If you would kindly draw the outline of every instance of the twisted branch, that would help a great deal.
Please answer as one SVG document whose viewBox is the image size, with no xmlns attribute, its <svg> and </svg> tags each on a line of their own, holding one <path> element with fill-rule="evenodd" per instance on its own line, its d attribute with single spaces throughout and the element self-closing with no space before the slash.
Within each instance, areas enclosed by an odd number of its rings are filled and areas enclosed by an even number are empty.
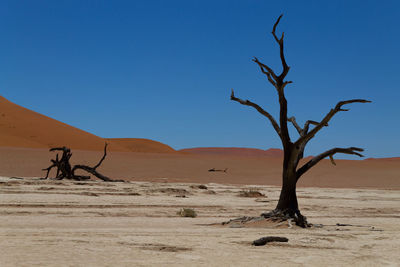
<svg viewBox="0 0 400 267">
<path fill-rule="evenodd" d="M 348 148 L 334 148 L 324 152 L 314 157 L 297 170 L 296 175 L 297 173 L 297 180 L 306 172 L 314 166 L 320 161 L 325 158 L 329 156 L 332 163 L 335 165 L 333 158 L 333 154 L 340 153 L 356 155 L 360 157 L 363 157 L 363 155 L 357 152 L 361 152 L 365 150 L 364 149 L 356 147 L 350 147 Z"/>
<path fill-rule="evenodd" d="M 239 103 L 243 105 L 250 106 L 256 109 L 259 113 L 263 115 L 269 119 L 276 132 L 277 132 L 280 137 L 281 135 L 281 130 L 279 126 L 276 121 L 271 114 L 266 111 L 258 105 L 248 100 L 243 100 L 239 98 L 235 97 L 233 88 L 232 90 L 230 99 Z"/>
<path fill-rule="evenodd" d="M 276 75 L 272 69 L 266 65 L 260 62 L 257 57 L 254 57 L 253 62 L 257 63 L 259 65 L 261 72 L 265 74 L 267 77 L 269 81 L 272 85 L 278 89 L 277 86 L 277 79 L 278 79 Z"/>
<path fill-rule="evenodd" d="M 298 145 L 304 142 L 307 142 L 315 136 L 315 134 L 325 126 L 328 126 L 328 123 L 335 114 L 340 111 L 347 111 L 350 109 L 342 109 L 342 106 L 347 104 L 356 103 L 368 103 L 372 102 L 367 100 L 361 99 L 353 99 L 351 100 L 341 101 L 337 103 L 337 105 L 332 109 L 330 111 L 323 119 L 321 122 L 309 121 L 306 122 L 305 129 L 307 125 L 307 131 L 310 124 L 314 124 L 317 126 L 314 128 L 305 135 L 300 137 L 296 142 L 295 145 Z"/>
<path fill-rule="evenodd" d="M 97 167 L 99 167 L 101 165 L 105 158 L 107 154 L 107 148 L 108 144 L 106 142 L 104 148 L 104 153 L 102 158 L 101 159 L 98 163 L 99 164 L 96 164 L 93 168 L 93 169 L 97 169 Z"/>
<path fill-rule="evenodd" d="M 307 120 L 303 128 L 300 127 L 297 122 L 295 117 L 294 116 L 287 118 L 287 121 L 291 122 L 301 137 L 308 133 L 309 129 L 309 127 L 311 124 L 313 125 L 317 125 L 320 123 L 312 120 Z M 328 126 L 328 123 L 327 123 L 323 126 Z"/>
<path fill-rule="evenodd" d="M 278 38 L 275 32 L 276 32 L 276 28 L 279 23 L 281 18 L 282 18 L 283 14 L 281 14 L 275 23 L 273 27 L 272 33 L 274 37 L 274 38 L 279 45 L 280 49 L 280 56 L 283 68 L 283 70 L 281 74 L 280 73 L 279 78 L 283 81 L 289 71 L 290 67 L 287 65 L 284 54 L 284 41 L 283 43 L 284 36 L 284 32 L 282 32 L 282 35 L 280 39 L 278 39 Z"/>
<path fill-rule="evenodd" d="M 290 117 L 286 120 L 290 122 L 291 122 L 296 129 L 300 136 L 304 135 L 303 134 L 303 132 L 304 130 L 298 125 L 294 116 Z"/>
</svg>

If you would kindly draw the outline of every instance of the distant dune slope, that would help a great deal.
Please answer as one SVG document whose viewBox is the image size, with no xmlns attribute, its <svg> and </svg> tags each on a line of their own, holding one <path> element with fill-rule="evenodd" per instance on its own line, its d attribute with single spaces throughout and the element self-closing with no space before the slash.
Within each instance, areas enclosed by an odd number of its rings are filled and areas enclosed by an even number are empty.
<svg viewBox="0 0 400 267">
<path fill-rule="evenodd" d="M 44 148 L 60 146 L 67 146 L 72 149 L 87 150 L 102 150 L 106 139 L 97 136 L 43 115 L 15 104 L 0 96 L 0 147 Z M 174 150 L 168 146 L 151 140 L 143 139 L 107 139 L 110 144 L 110 151 L 128 152 L 132 151 L 139 152 L 151 152 L 155 153 L 166 152 L 173 152 Z"/>
<path fill-rule="evenodd" d="M 48 117 L 15 104 L 0 96 L 0 129 L 1 135 L 0 142 L 0 146 L 15 147 L 27 147 L 36 148 L 40 147 L 44 148 L 67 145 L 73 149 L 92 150 L 100 150 L 104 145 L 104 140 L 94 135 Z"/>
<path fill-rule="evenodd" d="M 391 157 L 387 158 L 368 158 L 364 160 L 369 161 L 388 161 L 386 162 L 391 161 L 399 161 L 400 159 L 400 157 Z"/>
<path fill-rule="evenodd" d="M 123 147 L 127 149 L 131 152 L 140 152 L 163 153 L 178 153 L 174 149 L 167 145 L 159 142 L 147 139 L 137 138 L 106 138 L 105 140 L 110 144 L 110 148 L 111 150 L 114 146 L 118 146 Z"/>
<path fill-rule="evenodd" d="M 259 157 L 257 156 L 278 157 L 283 157 L 283 150 L 279 149 L 272 148 L 267 150 L 263 150 L 254 148 L 249 148 L 227 147 L 200 147 L 198 148 L 191 148 L 179 150 L 179 151 L 192 154 L 212 155 L 216 155 L 247 156 L 252 156 Z"/>
</svg>

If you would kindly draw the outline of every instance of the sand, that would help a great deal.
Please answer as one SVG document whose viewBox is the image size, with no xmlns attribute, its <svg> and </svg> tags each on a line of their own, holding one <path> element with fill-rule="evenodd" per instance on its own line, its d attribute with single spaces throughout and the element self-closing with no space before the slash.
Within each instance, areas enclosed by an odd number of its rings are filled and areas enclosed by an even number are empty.
<svg viewBox="0 0 400 267">
<path fill-rule="evenodd" d="M 104 138 L 105 142 L 107 142 L 110 146 L 110 151 L 120 151 L 118 147 L 122 147 L 130 152 L 147 153 L 179 153 L 169 146 L 160 142 L 148 139 L 140 138 Z"/>
<path fill-rule="evenodd" d="M 207 184 L 208 189 L 191 188 L 196 184 L 140 182 L 120 183 L 53 181 L 42 181 L 30 178 L 14 179 L 2 177 L 0 181 L 0 217 L 0 262 L 2 266 L 229 266 L 398 266 L 400 258 L 399 190 L 299 188 L 298 192 L 300 205 L 309 221 L 320 226 L 309 229 L 291 228 L 273 225 L 255 228 L 234 228 L 211 225 L 241 216 L 256 216 L 275 207 L 280 188 L 272 186 L 263 186 Z M 262 236 L 287 236 L 289 243 L 271 243 L 261 247 L 253 247 L 250 242 Z M 266 194 L 265 198 L 244 198 L 238 196 L 239 190 L 254 189 Z M 195 209 L 199 215 L 195 218 L 182 218 L 175 213 L 184 207 Z M 350 226 L 336 226 L 337 223 L 354 225 Z"/>
<path fill-rule="evenodd" d="M 235 156 L 247 156 L 258 157 L 262 156 L 267 157 L 277 157 L 282 158 L 284 154 L 282 149 L 271 148 L 271 149 L 264 150 L 253 148 L 248 148 L 228 147 L 201 147 L 197 148 L 182 149 L 178 151 L 191 154 L 210 155 L 217 155 L 224 156 L 228 155 Z"/>
<path fill-rule="evenodd" d="M 142 152 L 165 153 L 176 153 L 174 149 L 166 145 L 153 140 L 137 138 L 109 138 L 105 139 L 77 128 L 51 118 L 15 104 L 0 96 L 0 147 L 35 148 L 49 148 L 53 147 L 66 146 L 73 149 L 102 151 L 105 142 L 109 143 L 109 151 Z"/>
<path fill-rule="evenodd" d="M 282 151 L 277 149 L 267 150 L 232 148 L 201 148 L 177 151 L 167 145 L 149 139 L 127 138 L 109 139 L 99 137 L 19 106 L 0 97 L 0 250 L 0 266 L 198 266 L 324 266 L 328 265 L 343 266 L 398 266 L 400 243 L 399 205 L 400 195 L 400 158 L 357 160 L 336 160 L 337 166 L 333 166 L 328 160 L 324 160 L 300 179 L 298 186 L 300 208 L 310 222 L 320 226 L 309 229 L 288 228 L 286 224 L 257 223 L 243 227 L 239 225 L 221 226 L 221 222 L 241 216 L 256 216 L 275 207 L 279 195 L 282 169 Z M 104 162 L 97 170 L 114 179 L 125 179 L 125 183 L 85 182 L 38 180 L 46 174 L 42 169 L 48 167 L 55 154 L 48 151 L 51 146 L 67 146 L 72 148 L 71 164 L 95 165 L 101 159 L 105 142 L 109 143 L 109 152 Z M 251 241 L 269 235 L 289 237 L 289 243 L 272 243 L 262 247 L 251 247 Z M 251 198 L 238 197 L 239 190 L 258 190 L 267 197 Z M 181 218 L 176 213 L 182 208 L 194 208 L 199 216 L 195 218 Z M 206 184 L 209 189 L 199 189 L 193 185 Z M 210 168 L 227 172 L 209 172 Z M 336 226 L 337 222 L 348 226 Z"/>
<path fill-rule="evenodd" d="M 272 157 L 243 157 L 212 155 L 197 155 L 185 154 L 117 152 L 110 152 L 101 166 L 98 170 L 111 178 L 118 179 L 125 179 L 130 181 L 177 182 L 185 182 L 233 184 L 281 185 L 282 159 Z M 364 160 L 360 161 L 346 160 L 336 160 L 337 166 L 332 165 L 329 160 L 324 160 L 304 175 L 299 182 L 299 187 L 367 188 L 400 189 L 400 159 Z M 55 157 L 55 153 L 46 149 L 22 148 L 12 148 L 0 147 L 0 175 L 7 176 L 34 177 L 42 177 L 46 174 L 42 169 L 50 166 L 50 159 Z M 72 150 L 73 155 L 70 161 L 74 164 L 80 164 L 95 165 L 102 156 L 102 151 L 92 151 Z M 227 172 L 208 172 L 212 168 L 223 170 L 227 168 Z M 52 178 L 56 173 L 52 172 Z"/>
</svg>

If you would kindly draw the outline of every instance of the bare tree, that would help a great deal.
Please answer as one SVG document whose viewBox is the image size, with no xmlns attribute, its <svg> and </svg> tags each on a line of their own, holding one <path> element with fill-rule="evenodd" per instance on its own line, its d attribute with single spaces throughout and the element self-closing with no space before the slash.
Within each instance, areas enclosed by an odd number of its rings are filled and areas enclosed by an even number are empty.
<svg viewBox="0 0 400 267">
<path fill-rule="evenodd" d="M 50 151 L 62 151 L 62 155 L 60 160 L 58 154 L 56 154 L 56 159 L 51 159 L 52 165 L 42 170 L 47 171 L 45 179 L 47 179 L 49 175 L 51 169 L 55 167 L 57 168 L 56 179 L 60 180 L 66 178 L 64 179 L 82 180 L 86 180 L 90 179 L 90 176 L 84 176 L 75 174 L 75 170 L 83 170 L 91 174 L 104 181 L 109 182 L 123 182 L 123 180 L 114 180 L 98 172 L 97 169 L 103 162 L 107 154 L 107 142 L 104 148 L 104 152 L 103 156 L 100 160 L 96 165 L 92 167 L 85 165 L 75 165 L 72 167 L 69 161 L 72 155 L 71 150 L 65 146 L 61 147 L 51 148 Z"/>
<path fill-rule="evenodd" d="M 280 49 L 280 57 L 283 69 L 281 74 L 277 75 L 272 69 L 255 58 L 253 60 L 259 67 L 262 73 L 266 75 L 268 80 L 275 88 L 278 94 L 280 107 L 279 118 L 278 123 L 271 114 L 255 103 L 235 97 L 233 89 L 231 96 L 231 100 L 238 102 L 243 105 L 249 106 L 254 108 L 264 116 L 268 118 L 282 142 L 284 152 L 282 182 L 282 186 L 279 200 L 275 210 L 261 215 L 267 218 L 278 218 L 293 219 L 297 225 L 304 227 L 309 226 L 305 217 L 299 211 L 296 193 L 296 185 L 301 176 L 323 159 L 329 157 L 334 165 L 333 155 L 337 153 L 351 154 L 363 157 L 359 152 L 364 150 L 356 147 L 340 148 L 334 148 L 324 152 L 314 157 L 303 165 L 299 167 L 300 160 L 303 158 L 305 148 L 308 142 L 324 127 L 328 126 L 328 123 L 335 114 L 341 111 L 349 111 L 342 106 L 353 103 L 364 103 L 371 102 L 363 99 L 355 99 L 338 102 L 335 107 L 330 110 L 321 121 L 307 120 L 302 128 L 297 122 L 294 116 L 288 118 L 287 111 L 287 102 L 284 91 L 286 86 L 293 81 L 284 81 L 290 69 L 286 62 L 284 51 L 284 32 L 279 39 L 276 34 L 276 28 L 282 16 L 281 14 L 275 23 L 272 30 L 272 34 Z M 298 132 L 299 136 L 295 142 L 291 140 L 288 129 L 288 122 L 290 122 Z"/>
</svg>

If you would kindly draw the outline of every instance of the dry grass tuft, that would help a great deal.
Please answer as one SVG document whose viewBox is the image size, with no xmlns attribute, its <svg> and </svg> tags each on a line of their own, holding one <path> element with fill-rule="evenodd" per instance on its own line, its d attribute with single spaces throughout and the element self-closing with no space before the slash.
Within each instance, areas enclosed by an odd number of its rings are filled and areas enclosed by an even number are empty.
<svg viewBox="0 0 400 267">
<path fill-rule="evenodd" d="M 197 217 L 197 214 L 195 210 L 194 209 L 186 208 L 182 208 L 181 210 L 177 212 L 177 216 L 178 215 L 182 217 L 190 217 L 194 218 Z"/>
</svg>

